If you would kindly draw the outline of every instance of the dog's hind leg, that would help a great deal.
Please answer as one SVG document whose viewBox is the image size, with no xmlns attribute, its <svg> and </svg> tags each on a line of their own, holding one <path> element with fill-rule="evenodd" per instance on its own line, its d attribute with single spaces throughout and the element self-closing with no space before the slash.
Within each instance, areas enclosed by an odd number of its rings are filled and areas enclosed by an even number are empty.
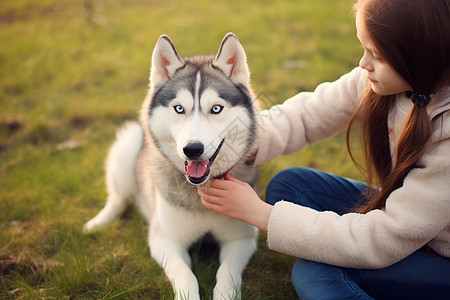
<svg viewBox="0 0 450 300">
<path fill-rule="evenodd" d="M 213 300 L 230 300 L 241 299 L 242 272 L 256 249 L 256 242 L 254 238 L 250 238 L 246 239 L 242 239 L 225 242 L 221 245 L 220 256 L 220 260 L 221 264 L 217 272 L 216 277 L 217 282 L 214 291 Z"/>
</svg>

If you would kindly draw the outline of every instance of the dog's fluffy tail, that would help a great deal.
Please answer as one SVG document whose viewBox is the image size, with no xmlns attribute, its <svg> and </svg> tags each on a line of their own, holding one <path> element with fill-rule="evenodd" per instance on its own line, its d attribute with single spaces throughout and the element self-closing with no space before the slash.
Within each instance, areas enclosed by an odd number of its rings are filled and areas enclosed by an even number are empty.
<svg viewBox="0 0 450 300">
<path fill-rule="evenodd" d="M 106 179 L 108 194 L 115 194 L 123 199 L 128 199 L 136 194 L 137 190 L 136 165 L 136 162 L 138 155 L 143 143 L 143 131 L 138 122 L 130 121 L 124 124 L 118 131 L 116 135 L 116 139 L 109 151 L 106 163 Z"/>
<path fill-rule="evenodd" d="M 137 122 L 129 121 L 124 124 L 117 132 L 115 141 L 111 147 L 106 162 L 106 180 L 108 196 L 105 207 L 92 219 L 87 222 L 83 229 L 85 233 L 91 232 L 98 228 L 106 225 L 112 222 L 118 215 L 122 213 L 129 204 L 129 201 L 133 199 L 137 193 L 138 189 L 138 185 L 136 173 L 136 161 L 142 146 L 144 138 L 142 127 Z"/>
</svg>

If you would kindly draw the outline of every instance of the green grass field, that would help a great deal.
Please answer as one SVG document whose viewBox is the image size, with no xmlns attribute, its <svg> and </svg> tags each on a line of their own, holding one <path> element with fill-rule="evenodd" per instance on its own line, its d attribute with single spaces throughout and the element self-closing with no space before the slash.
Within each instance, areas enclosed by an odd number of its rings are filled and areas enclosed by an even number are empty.
<svg viewBox="0 0 450 300">
<path fill-rule="evenodd" d="M 136 210 L 131 209 L 112 225 L 101 232 L 86 236 L 81 233 L 82 225 L 103 207 L 106 195 L 103 169 L 105 156 L 118 126 L 125 120 L 135 118 L 147 90 L 151 53 L 159 34 L 168 34 L 182 55 L 208 54 L 216 52 L 224 35 L 231 31 L 237 35 L 246 51 L 254 89 L 266 108 L 301 91 L 312 90 L 319 82 L 333 80 L 357 66 L 361 51 L 355 32 L 350 0 L 280 1 L 217 1 L 71 0 L 1 0 L 0 8 L 0 299 L 171 299 L 173 295 L 170 284 L 163 272 L 148 254 L 146 223 Z M 295 258 L 269 251 L 265 244 L 265 233 L 260 233 L 258 250 L 244 272 L 243 299 L 297 299 L 290 280 L 290 269 Z M 259 185 L 261 198 L 269 179 L 279 170 L 291 166 L 309 166 L 355 178 L 360 176 L 347 155 L 343 134 L 341 134 L 289 156 L 279 158 L 262 166 Z M 208 245 L 196 244 L 192 250 L 194 270 L 199 280 L 202 295 L 206 300 L 212 293 L 217 265 L 217 249 Z"/>
</svg>

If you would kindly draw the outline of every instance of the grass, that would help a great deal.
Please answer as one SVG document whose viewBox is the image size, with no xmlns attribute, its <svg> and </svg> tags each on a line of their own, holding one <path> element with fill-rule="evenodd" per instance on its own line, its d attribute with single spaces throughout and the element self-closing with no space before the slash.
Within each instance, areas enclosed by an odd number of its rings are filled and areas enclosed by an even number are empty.
<svg viewBox="0 0 450 300">
<path fill-rule="evenodd" d="M 335 79 L 355 66 L 360 54 L 351 11 L 351 0 L 281 1 L 170 1 L 116 0 L 107 1 L 31 0 L 3 0 L 0 5 L 0 158 L 0 299 L 80 299 L 85 298 L 108 299 L 171 299 L 173 295 L 170 284 L 159 267 L 150 257 L 146 241 L 146 223 L 135 210 L 131 210 L 104 231 L 88 236 L 81 234 L 82 224 L 96 214 L 103 205 L 106 194 L 104 184 L 103 163 L 116 128 L 125 120 L 135 118 L 147 89 L 151 53 L 158 36 L 164 33 L 170 36 L 182 55 L 216 52 L 222 38 L 229 31 L 235 32 L 246 50 L 254 89 L 266 108 L 278 103 L 300 91 L 311 90 L 320 82 Z M 290 281 L 290 268 L 295 258 L 269 251 L 265 244 L 265 235 L 260 233 L 259 248 L 244 273 L 243 299 L 297 299 Z M 360 177 L 346 154 L 344 138 L 342 134 L 289 156 L 280 158 L 263 165 L 260 176 L 260 193 L 262 197 L 268 181 L 278 170 L 291 166 L 309 166 L 351 177 Z M 217 263 L 217 250 L 209 245 L 197 244 L 191 251 L 194 258 L 194 270 L 199 279 L 202 296 L 211 295 Z"/>
</svg>

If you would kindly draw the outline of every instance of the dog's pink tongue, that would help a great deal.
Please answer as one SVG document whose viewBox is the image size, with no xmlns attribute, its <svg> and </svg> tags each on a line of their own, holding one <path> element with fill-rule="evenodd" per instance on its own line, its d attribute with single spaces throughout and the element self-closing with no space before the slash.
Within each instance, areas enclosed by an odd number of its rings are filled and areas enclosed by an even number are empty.
<svg viewBox="0 0 450 300">
<path fill-rule="evenodd" d="M 190 177 L 196 178 L 200 178 L 205 174 L 207 170 L 208 160 L 203 160 L 205 161 L 189 161 L 187 167 L 186 165 L 186 170 Z"/>
</svg>

